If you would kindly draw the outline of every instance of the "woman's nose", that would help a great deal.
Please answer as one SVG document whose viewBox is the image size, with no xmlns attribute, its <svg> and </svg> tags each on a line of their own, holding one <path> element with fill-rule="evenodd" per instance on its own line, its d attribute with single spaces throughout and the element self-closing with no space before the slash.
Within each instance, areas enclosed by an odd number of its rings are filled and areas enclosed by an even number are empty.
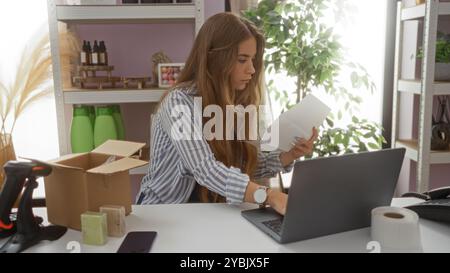
<svg viewBox="0 0 450 273">
<path fill-rule="evenodd" d="M 255 72 L 255 69 L 253 63 L 254 62 L 250 62 L 249 67 L 248 65 L 247 73 L 252 74 L 252 76 Z"/>
</svg>

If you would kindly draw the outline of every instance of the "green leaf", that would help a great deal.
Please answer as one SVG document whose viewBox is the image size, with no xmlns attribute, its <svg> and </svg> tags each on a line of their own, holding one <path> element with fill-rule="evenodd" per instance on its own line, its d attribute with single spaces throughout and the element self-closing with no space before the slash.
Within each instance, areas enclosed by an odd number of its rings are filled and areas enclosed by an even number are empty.
<svg viewBox="0 0 450 273">
<path fill-rule="evenodd" d="M 345 104 L 345 110 L 348 110 L 350 105 L 349 101 L 348 103 L 347 101 Z"/>
<path fill-rule="evenodd" d="M 328 126 L 333 127 L 334 127 L 334 123 L 330 118 L 326 118 L 326 123 L 327 121 Z"/>
<path fill-rule="evenodd" d="M 368 143 L 369 148 L 377 150 L 378 149 L 380 149 L 380 146 L 378 144 L 372 143 Z"/>
<path fill-rule="evenodd" d="M 351 75 L 351 79 L 352 87 L 355 88 L 358 86 L 359 78 L 356 72 L 352 72 Z"/>
<path fill-rule="evenodd" d="M 343 139 L 343 145 L 346 147 L 348 147 L 350 139 L 349 135 L 347 134 L 346 134 Z"/>
<path fill-rule="evenodd" d="M 366 143 L 360 142 L 359 143 L 359 151 L 363 152 L 368 150 L 365 144 Z"/>
</svg>

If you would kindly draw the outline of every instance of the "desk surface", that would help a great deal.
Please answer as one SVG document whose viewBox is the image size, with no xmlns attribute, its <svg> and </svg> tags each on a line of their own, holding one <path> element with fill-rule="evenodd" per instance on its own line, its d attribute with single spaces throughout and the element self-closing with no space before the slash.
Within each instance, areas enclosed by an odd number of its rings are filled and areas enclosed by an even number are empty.
<svg viewBox="0 0 450 273">
<path fill-rule="evenodd" d="M 281 245 L 277 243 L 242 217 L 239 211 L 255 207 L 250 204 L 235 206 L 224 204 L 180 204 L 178 205 L 159 205 L 133 206 L 133 212 L 126 219 L 127 231 L 157 231 L 158 235 L 153 245 L 151 252 L 370 252 L 365 248 L 370 240 L 370 227 L 293 243 Z M 27 250 L 26 252 L 70 252 L 71 241 L 80 242 L 81 252 L 116 252 L 124 238 L 108 237 L 108 243 L 103 246 L 90 246 L 81 244 L 81 232 L 69 229 L 63 237 L 53 242 L 43 242 Z M 424 252 L 450 252 L 450 225 L 420 219 L 420 225 Z M 405 206 L 419 201 L 414 198 L 402 198 L 393 200 L 392 206 Z M 46 209 L 35 209 L 35 213 L 46 218 Z M 6 240 L 0 240 L 1 245 Z"/>
</svg>

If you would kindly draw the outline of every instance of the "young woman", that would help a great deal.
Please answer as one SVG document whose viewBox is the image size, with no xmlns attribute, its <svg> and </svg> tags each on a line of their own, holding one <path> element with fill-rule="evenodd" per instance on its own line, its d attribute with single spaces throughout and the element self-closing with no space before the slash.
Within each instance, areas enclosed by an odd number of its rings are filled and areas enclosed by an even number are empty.
<svg viewBox="0 0 450 273">
<path fill-rule="evenodd" d="M 237 136 L 237 131 L 223 133 L 224 137 L 212 139 L 205 137 L 200 129 L 200 135 L 189 132 L 196 120 L 193 114 L 197 110 L 201 113 L 207 106 L 216 105 L 226 113 L 227 105 L 260 106 L 263 66 L 264 37 L 251 22 L 230 13 L 219 13 L 209 18 L 203 25 L 196 38 L 192 49 L 175 87 L 170 90 L 162 100 L 153 119 L 153 125 L 151 156 L 148 173 L 143 179 L 137 199 L 137 204 L 170 203 L 181 203 L 195 200 L 203 202 L 223 202 L 232 203 L 251 202 L 269 205 L 284 215 L 287 203 L 287 194 L 263 187 L 253 181 L 265 177 L 273 177 L 277 172 L 290 170 L 295 159 L 312 152 L 314 142 L 317 137 L 317 131 L 313 128 L 313 135 L 309 140 L 299 139 L 288 152 L 275 151 L 268 153 L 262 153 L 251 143 L 234 138 L 226 140 L 225 135 Z M 201 99 L 200 109 L 195 109 L 195 99 Z M 200 128 L 211 118 L 201 118 Z M 245 136 L 250 134 L 246 123 Z"/>
</svg>

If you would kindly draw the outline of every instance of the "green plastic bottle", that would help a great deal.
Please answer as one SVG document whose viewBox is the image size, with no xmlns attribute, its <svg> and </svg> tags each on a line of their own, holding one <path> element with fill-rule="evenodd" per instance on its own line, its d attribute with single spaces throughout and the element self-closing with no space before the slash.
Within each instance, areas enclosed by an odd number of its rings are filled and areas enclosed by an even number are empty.
<svg viewBox="0 0 450 273">
<path fill-rule="evenodd" d="M 95 121 L 94 132 L 94 146 L 97 147 L 104 143 L 107 140 L 112 139 L 117 140 L 117 133 L 114 120 L 111 109 L 107 106 L 97 106 L 97 116 Z"/>
<path fill-rule="evenodd" d="M 89 116 L 92 126 L 92 128 L 94 128 L 96 115 L 96 111 L 94 106 L 92 105 L 88 105 L 90 106 L 87 106 L 89 110 Z"/>
<path fill-rule="evenodd" d="M 73 117 L 71 127 L 71 144 L 72 152 L 75 153 L 90 152 L 94 147 L 94 141 L 93 130 L 91 122 L 89 116 L 89 111 L 86 106 L 78 105 L 73 105 Z"/>
<path fill-rule="evenodd" d="M 118 138 L 120 140 L 125 140 L 125 129 L 123 119 L 121 114 L 120 105 L 111 105 L 112 113 L 115 122 Z"/>
</svg>

